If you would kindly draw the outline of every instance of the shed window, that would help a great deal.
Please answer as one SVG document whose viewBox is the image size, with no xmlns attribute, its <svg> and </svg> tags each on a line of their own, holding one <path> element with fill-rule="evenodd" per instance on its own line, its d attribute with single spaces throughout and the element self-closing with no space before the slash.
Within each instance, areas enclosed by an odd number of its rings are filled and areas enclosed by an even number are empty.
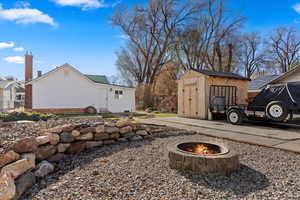
<svg viewBox="0 0 300 200">
<path fill-rule="evenodd" d="M 123 91 L 121 90 L 115 90 L 115 99 L 121 99 L 123 96 Z"/>
</svg>

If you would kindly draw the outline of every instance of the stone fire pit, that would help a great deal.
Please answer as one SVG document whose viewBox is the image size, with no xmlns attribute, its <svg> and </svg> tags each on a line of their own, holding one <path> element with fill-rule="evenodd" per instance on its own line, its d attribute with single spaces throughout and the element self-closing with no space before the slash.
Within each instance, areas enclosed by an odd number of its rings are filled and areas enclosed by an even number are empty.
<svg viewBox="0 0 300 200">
<path fill-rule="evenodd" d="M 197 173 L 204 174 L 212 173 L 215 174 L 227 175 L 237 170 L 240 167 L 238 155 L 234 151 L 230 149 L 225 145 L 220 142 L 203 141 L 199 140 L 200 141 L 190 140 L 184 141 L 176 141 L 168 144 L 167 147 L 168 154 L 169 166 L 174 169 L 185 170 L 189 170 Z"/>
</svg>

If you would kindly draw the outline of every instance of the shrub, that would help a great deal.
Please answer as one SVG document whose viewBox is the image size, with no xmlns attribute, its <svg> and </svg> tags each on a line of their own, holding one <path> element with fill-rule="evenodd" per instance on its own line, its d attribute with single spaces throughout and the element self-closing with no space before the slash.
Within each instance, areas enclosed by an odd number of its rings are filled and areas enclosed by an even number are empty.
<svg viewBox="0 0 300 200">
<path fill-rule="evenodd" d="M 35 112 L 13 112 L 15 113 L 4 114 L 0 114 L 0 121 L 8 122 L 15 121 L 24 120 L 37 121 L 41 120 L 45 121 L 51 118 L 55 118 L 57 116 L 53 114 L 46 114 Z"/>
</svg>

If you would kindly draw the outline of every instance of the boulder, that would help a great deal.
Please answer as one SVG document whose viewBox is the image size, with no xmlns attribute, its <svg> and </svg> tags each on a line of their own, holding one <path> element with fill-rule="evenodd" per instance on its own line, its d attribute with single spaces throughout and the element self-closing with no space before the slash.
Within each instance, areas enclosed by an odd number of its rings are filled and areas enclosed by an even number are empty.
<svg viewBox="0 0 300 200">
<path fill-rule="evenodd" d="M 47 161 L 52 162 L 50 163 L 55 163 L 60 161 L 61 160 L 65 159 L 66 158 L 66 154 L 60 153 L 58 153 L 48 158 Z"/>
<path fill-rule="evenodd" d="M 128 140 L 125 138 L 120 138 L 116 141 L 123 143 L 123 142 L 127 142 Z"/>
<path fill-rule="evenodd" d="M 37 151 L 35 152 L 37 157 L 37 160 L 42 161 L 40 160 L 44 160 L 55 154 L 57 150 L 57 147 L 53 145 L 45 145 L 47 146 L 43 146 L 39 147 Z"/>
<path fill-rule="evenodd" d="M 136 130 L 136 135 L 143 136 L 147 136 L 148 134 L 149 133 L 145 130 L 138 130 L 137 132 Z"/>
<path fill-rule="evenodd" d="M 135 137 L 128 138 L 132 141 L 138 141 L 143 140 L 143 137 L 138 135 L 133 136 Z"/>
<path fill-rule="evenodd" d="M 153 138 L 153 136 L 151 135 L 147 135 L 142 137 L 147 140 L 152 140 Z"/>
<path fill-rule="evenodd" d="M 71 144 L 69 143 L 61 143 L 57 145 L 57 151 L 60 153 L 62 153 L 66 151 Z"/>
<path fill-rule="evenodd" d="M 11 150 L 12 151 L 8 151 L 7 153 L 0 155 L 0 168 L 1 168 L 7 164 L 8 164 L 17 160 L 20 158 L 20 155 L 15 152 Z"/>
<path fill-rule="evenodd" d="M 127 127 L 120 128 L 120 132 L 121 134 L 125 134 L 131 132 L 133 131 L 131 130 L 133 130 L 131 126 L 125 126 Z"/>
<path fill-rule="evenodd" d="M 50 163 L 47 161 L 42 161 L 42 162 L 38 164 L 37 169 L 35 172 L 35 176 L 38 177 L 44 177 L 54 171 L 54 166 Z"/>
<path fill-rule="evenodd" d="M 78 153 L 82 151 L 86 148 L 86 142 L 74 142 L 76 143 L 72 143 L 69 148 L 68 148 L 66 152 L 69 153 Z"/>
<path fill-rule="evenodd" d="M 128 132 L 130 133 L 126 133 L 121 136 L 125 138 L 127 139 L 135 136 L 135 133 L 133 132 Z"/>
<path fill-rule="evenodd" d="M 116 123 L 116 127 L 121 128 L 128 126 L 132 126 L 132 122 L 125 120 L 121 120 L 117 122 Z"/>
<path fill-rule="evenodd" d="M 22 138 L 24 139 L 19 139 L 13 146 L 12 148 L 15 152 L 20 153 L 24 153 L 33 152 L 37 150 L 38 146 L 38 144 L 35 138 Z"/>
<path fill-rule="evenodd" d="M 104 133 L 105 128 L 104 125 L 100 125 L 96 127 L 95 128 L 95 132 L 98 133 Z"/>
<path fill-rule="evenodd" d="M 0 199 L 3 200 L 11 200 L 16 194 L 16 187 L 14 181 L 14 180 L 11 174 L 7 173 L 3 173 L 1 174 L 0 175 Z"/>
<path fill-rule="evenodd" d="M 107 133 L 111 134 L 114 133 L 119 133 L 119 128 L 115 127 L 105 127 L 104 132 Z"/>
<path fill-rule="evenodd" d="M 73 130 L 71 133 L 73 137 L 77 137 L 80 136 L 81 132 L 80 134 L 80 131 L 76 130 Z"/>
<path fill-rule="evenodd" d="M 103 140 L 103 144 L 106 145 L 114 144 L 115 142 L 115 140 Z"/>
<path fill-rule="evenodd" d="M 88 128 L 84 128 L 80 130 L 80 133 L 84 134 L 86 133 L 93 132 L 91 133 L 95 132 L 96 128 L 94 127 L 86 127 Z"/>
<path fill-rule="evenodd" d="M 110 135 L 106 133 L 96 133 L 94 136 L 94 138 L 96 141 L 108 139 L 110 138 Z"/>
<path fill-rule="evenodd" d="M 76 125 L 72 124 L 66 124 L 62 126 L 62 132 L 71 132 L 75 129 Z"/>
<path fill-rule="evenodd" d="M 47 143 L 50 142 L 50 136 L 48 135 L 44 135 L 46 136 L 39 136 L 35 138 L 38 144 L 38 145 L 42 145 Z"/>
<path fill-rule="evenodd" d="M 88 149 L 98 147 L 103 146 L 103 142 L 101 141 L 88 141 L 90 142 L 86 142 L 86 148 Z"/>
<path fill-rule="evenodd" d="M 118 133 L 112 133 L 110 136 L 111 139 L 118 139 L 120 136 L 120 134 Z"/>
<path fill-rule="evenodd" d="M 93 134 L 92 132 L 88 132 L 90 133 L 83 134 L 77 137 L 76 136 L 76 140 L 83 140 L 84 141 L 93 140 L 94 135 Z"/>
<path fill-rule="evenodd" d="M 35 154 L 31 153 L 30 154 L 26 154 L 22 155 L 25 157 L 22 159 L 17 161 L 3 167 L 1 173 L 4 173 L 11 174 L 13 179 L 17 178 L 25 172 L 31 169 L 35 168 Z"/>
<path fill-rule="evenodd" d="M 16 187 L 16 194 L 13 199 L 14 200 L 18 200 L 24 192 L 25 192 L 33 186 L 36 182 L 36 177 L 33 173 L 29 171 L 22 175 L 17 179 L 16 179 L 15 183 Z"/>
<path fill-rule="evenodd" d="M 116 125 L 116 123 L 112 122 L 105 122 L 104 125 L 106 127 L 115 127 Z"/>
<path fill-rule="evenodd" d="M 50 134 L 48 135 L 50 139 L 50 144 L 55 145 L 59 143 L 60 142 L 60 138 L 58 134 L 52 133 L 54 134 Z"/>
<path fill-rule="evenodd" d="M 60 141 L 63 143 L 70 143 L 74 141 L 75 139 L 71 133 L 67 132 L 64 132 L 60 134 Z"/>
</svg>

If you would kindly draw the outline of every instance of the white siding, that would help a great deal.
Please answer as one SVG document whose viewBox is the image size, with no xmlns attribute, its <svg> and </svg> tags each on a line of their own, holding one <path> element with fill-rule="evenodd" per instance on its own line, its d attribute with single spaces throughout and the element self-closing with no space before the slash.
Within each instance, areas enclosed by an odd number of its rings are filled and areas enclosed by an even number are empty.
<svg viewBox="0 0 300 200">
<path fill-rule="evenodd" d="M 277 83 L 281 83 L 294 82 L 300 82 L 300 71 L 298 71 L 300 70 L 296 71 L 291 74 L 285 78 L 277 82 Z"/>
<path fill-rule="evenodd" d="M 1 95 L 0 98 L 0 111 L 6 111 L 12 109 L 14 109 L 15 93 L 15 89 L 14 85 L 12 85 L 2 90 L 2 94 L 0 94 Z"/>
<path fill-rule="evenodd" d="M 116 101 L 112 99 L 114 92 L 110 91 L 111 87 L 113 91 L 116 86 L 111 86 L 107 85 L 97 84 L 91 81 L 83 76 L 78 72 L 70 67 L 62 67 L 56 71 L 52 72 L 39 80 L 33 81 L 32 86 L 33 96 L 32 100 L 33 105 L 33 109 L 51 109 L 74 108 L 85 108 L 89 106 L 94 106 L 98 110 L 108 110 L 112 112 L 123 112 L 124 110 L 128 110 L 133 111 L 135 106 L 134 101 L 134 89 L 130 89 L 126 88 L 126 92 L 124 94 L 124 98 L 120 101 Z"/>
</svg>

